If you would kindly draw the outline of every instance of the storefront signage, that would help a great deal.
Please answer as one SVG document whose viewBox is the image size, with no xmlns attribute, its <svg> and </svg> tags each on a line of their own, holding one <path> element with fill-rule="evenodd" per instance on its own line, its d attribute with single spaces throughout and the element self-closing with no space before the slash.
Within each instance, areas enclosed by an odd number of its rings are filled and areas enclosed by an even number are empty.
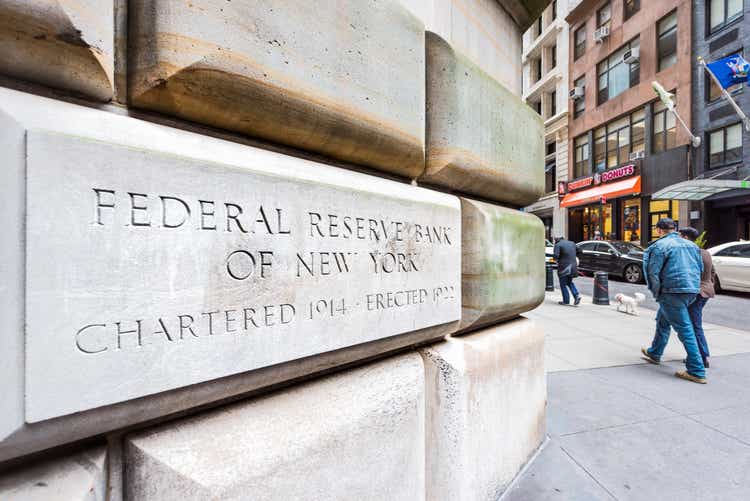
<svg viewBox="0 0 750 501">
<path fill-rule="evenodd" d="M 573 181 L 568 182 L 568 190 L 573 191 L 581 189 L 592 185 L 594 180 L 593 176 L 588 176 L 590 177 L 583 178 Z"/>
<path fill-rule="evenodd" d="M 611 170 L 603 172 L 601 175 L 602 182 L 609 182 L 635 174 L 635 166 L 632 164 L 628 165 Z"/>
<path fill-rule="evenodd" d="M 567 193 L 567 183 L 564 181 L 559 181 L 558 183 L 558 187 L 557 189 L 559 198 L 563 198 Z"/>
</svg>

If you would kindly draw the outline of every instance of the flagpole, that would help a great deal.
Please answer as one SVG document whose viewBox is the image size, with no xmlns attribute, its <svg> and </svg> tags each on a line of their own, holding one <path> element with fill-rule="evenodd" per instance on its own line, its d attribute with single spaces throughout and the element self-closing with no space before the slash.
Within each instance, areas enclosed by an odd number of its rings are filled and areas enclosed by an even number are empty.
<svg viewBox="0 0 750 501">
<path fill-rule="evenodd" d="M 714 82 L 721 90 L 723 97 L 728 100 L 743 122 L 746 131 L 750 132 L 750 120 L 723 86 L 702 57 L 698 57 L 698 61 L 708 73 Z"/>
</svg>

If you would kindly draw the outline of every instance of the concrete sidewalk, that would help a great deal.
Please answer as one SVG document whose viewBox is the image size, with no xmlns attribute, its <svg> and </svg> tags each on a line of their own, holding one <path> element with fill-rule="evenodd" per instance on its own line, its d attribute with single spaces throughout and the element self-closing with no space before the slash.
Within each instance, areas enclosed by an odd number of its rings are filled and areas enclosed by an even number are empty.
<svg viewBox="0 0 750 501">
<path fill-rule="evenodd" d="M 750 500 L 750 332 L 710 326 L 706 334 L 713 353 L 706 386 L 674 378 L 674 372 L 683 368 L 684 352 L 674 334 L 667 352 L 672 361 L 656 366 L 642 362 L 639 357 L 639 346 L 648 345 L 653 331 L 654 313 L 643 309 L 639 318 L 618 313 L 611 308 L 592 305 L 587 297 L 578 309 L 556 305 L 559 296 L 550 293 L 542 307 L 527 315 L 543 325 L 547 333 L 548 385 L 548 442 L 501 499 L 505 501 L 584 500 Z"/>
</svg>

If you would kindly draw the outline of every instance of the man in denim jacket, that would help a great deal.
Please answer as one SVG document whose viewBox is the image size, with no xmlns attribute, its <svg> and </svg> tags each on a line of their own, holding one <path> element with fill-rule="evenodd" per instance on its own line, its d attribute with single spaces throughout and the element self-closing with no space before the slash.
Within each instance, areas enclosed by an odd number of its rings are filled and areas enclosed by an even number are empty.
<svg viewBox="0 0 750 501">
<path fill-rule="evenodd" d="M 659 364 L 670 335 L 670 327 L 674 328 L 687 353 L 687 372 L 677 372 L 675 376 L 705 385 L 705 368 L 700 354 L 688 309 L 700 290 L 700 282 L 703 266 L 700 250 L 693 242 L 681 238 L 675 231 L 675 222 L 668 218 L 662 218 L 656 225 L 659 238 L 645 252 L 643 266 L 648 287 L 659 305 L 656 321 L 656 332 L 650 349 L 641 349 L 645 359 L 652 363 Z"/>
</svg>

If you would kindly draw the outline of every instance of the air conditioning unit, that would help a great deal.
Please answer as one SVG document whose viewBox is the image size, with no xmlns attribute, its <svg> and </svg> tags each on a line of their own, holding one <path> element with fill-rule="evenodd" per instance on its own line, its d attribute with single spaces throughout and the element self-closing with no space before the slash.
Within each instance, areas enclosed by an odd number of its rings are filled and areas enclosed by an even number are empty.
<svg viewBox="0 0 750 501">
<path fill-rule="evenodd" d="M 639 48 L 632 48 L 625 52 L 623 56 L 623 62 L 627 64 L 631 64 L 639 62 Z"/>
<path fill-rule="evenodd" d="M 610 29 L 609 26 L 602 26 L 594 31 L 594 39 L 596 43 L 602 43 L 604 39 L 608 37 L 610 33 Z"/>
<path fill-rule="evenodd" d="M 632 161 L 641 159 L 645 158 L 645 151 L 640 151 L 636 152 L 631 152 L 629 155 L 629 161 Z"/>
<path fill-rule="evenodd" d="M 583 98 L 584 96 L 584 88 L 581 86 L 577 86 L 572 88 L 569 94 L 570 98 L 575 101 Z"/>
</svg>

